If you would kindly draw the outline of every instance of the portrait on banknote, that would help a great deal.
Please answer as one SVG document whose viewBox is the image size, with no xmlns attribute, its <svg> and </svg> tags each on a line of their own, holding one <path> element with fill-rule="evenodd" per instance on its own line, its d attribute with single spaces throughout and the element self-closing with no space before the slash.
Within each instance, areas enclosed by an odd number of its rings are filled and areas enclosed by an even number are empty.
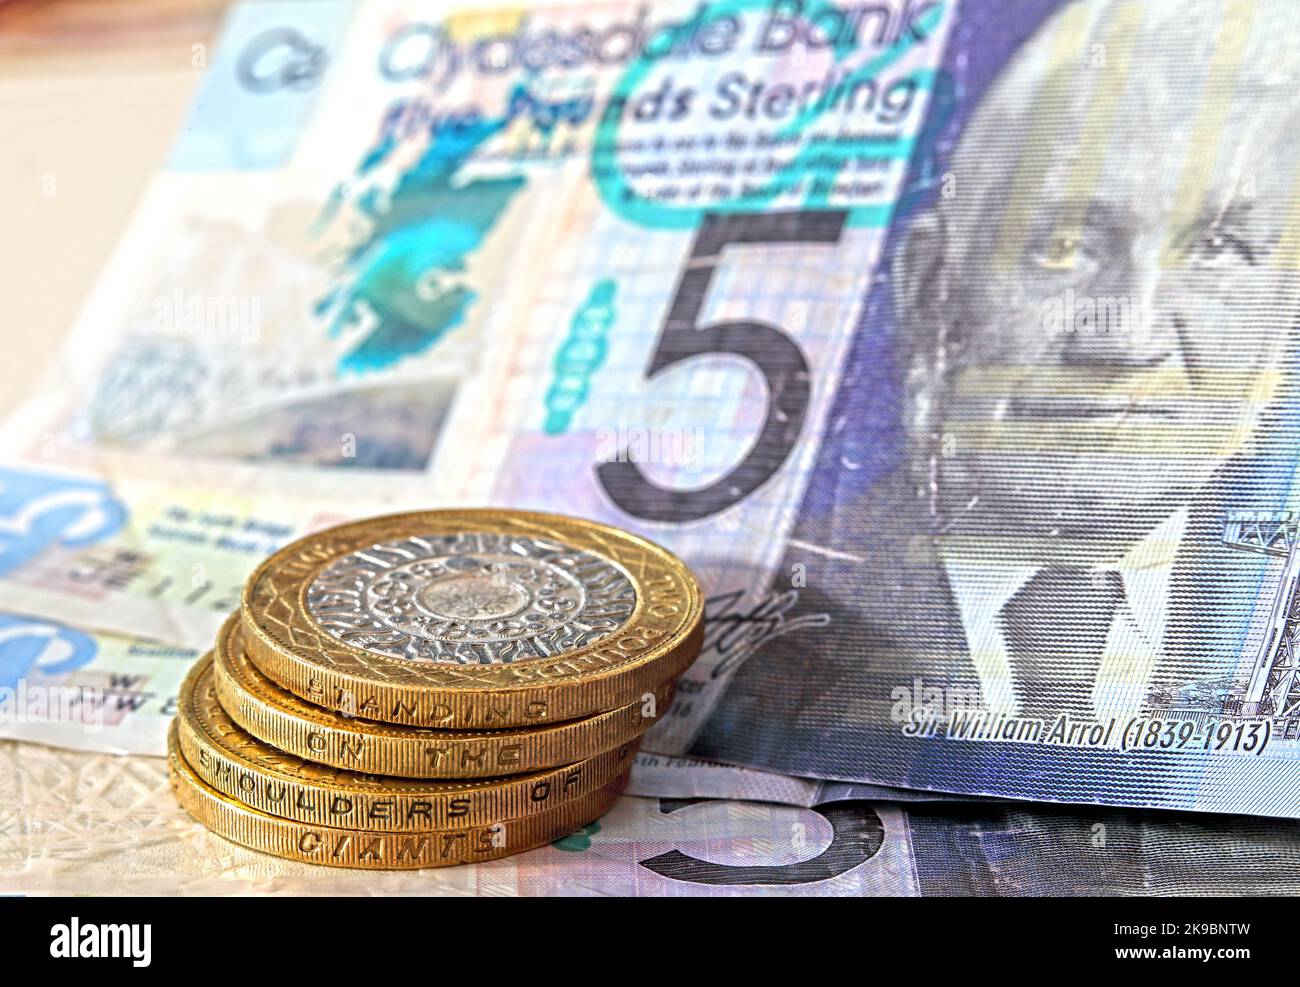
<svg viewBox="0 0 1300 987">
<path fill-rule="evenodd" d="M 1094 792 L 1108 771 L 1132 770 L 1149 796 L 1165 786 L 1170 751 L 1260 750 L 1266 729 L 1283 749 L 1295 735 L 1292 456 L 1294 446 L 1296 295 L 1293 132 L 1295 60 L 1271 41 L 1295 16 L 1289 5 L 1083 3 L 1048 10 L 990 66 L 953 68 L 947 119 L 936 87 L 927 175 L 909 214 L 897 216 L 866 323 L 891 342 L 852 353 L 785 562 L 808 571 L 796 614 L 824 613 L 826 619 L 765 643 L 736 676 L 702 742 L 711 751 L 744 735 L 747 754 L 817 760 L 834 774 L 858 759 L 906 762 L 911 783 L 1014 789 L 1053 765 L 1061 793 Z M 803 728 L 774 727 L 788 713 Z"/>
</svg>

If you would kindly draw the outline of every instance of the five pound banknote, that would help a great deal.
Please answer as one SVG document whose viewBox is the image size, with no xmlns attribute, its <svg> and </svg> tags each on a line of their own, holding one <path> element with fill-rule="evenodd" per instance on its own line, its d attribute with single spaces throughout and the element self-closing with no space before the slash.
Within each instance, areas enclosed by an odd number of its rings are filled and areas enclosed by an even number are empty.
<svg viewBox="0 0 1300 987">
<path fill-rule="evenodd" d="M 1300 11 L 1290 0 L 945 0 L 487 4 L 447 9 L 400 1 L 241 4 L 229 18 L 192 118 L 76 325 L 66 359 L 4 431 L 0 502 L 0 606 L 18 612 L 186 645 L 211 636 L 229 591 L 270 548 L 343 517 L 446 504 L 484 504 L 579 514 L 646 534 L 690 563 L 708 593 L 706 647 L 645 749 L 836 781 L 977 795 L 1295 816 L 1300 813 L 1300 665 L 1294 655 L 1300 434 L 1295 345 L 1300 262 L 1295 112 Z"/>
</svg>

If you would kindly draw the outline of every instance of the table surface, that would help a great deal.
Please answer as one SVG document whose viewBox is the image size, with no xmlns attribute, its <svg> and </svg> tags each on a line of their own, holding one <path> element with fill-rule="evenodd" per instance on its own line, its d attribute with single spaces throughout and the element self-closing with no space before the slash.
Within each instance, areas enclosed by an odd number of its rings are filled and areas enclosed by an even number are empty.
<svg viewBox="0 0 1300 987">
<path fill-rule="evenodd" d="M 0 419 L 26 397 L 57 358 L 62 343 L 150 177 L 163 162 L 186 113 L 202 73 L 191 65 L 195 44 L 211 44 L 229 0 L 0 0 L 0 129 L 5 135 L 0 170 L 0 277 L 4 298 L 3 356 L 0 360 Z"/>
</svg>

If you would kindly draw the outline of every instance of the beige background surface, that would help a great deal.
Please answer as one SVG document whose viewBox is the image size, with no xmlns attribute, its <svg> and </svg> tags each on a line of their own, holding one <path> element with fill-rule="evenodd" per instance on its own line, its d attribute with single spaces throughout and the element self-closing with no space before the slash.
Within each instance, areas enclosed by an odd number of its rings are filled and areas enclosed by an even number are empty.
<svg viewBox="0 0 1300 987">
<path fill-rule="evenodd" d="M 148 178 L 164 161 L 202 74 L 192 66 L 196 44 L 210 45 L 228 0 L 58 0 L 47 2 L 0 0 L 0 290 L 3 294 L 3 354 L 0 358 L 0 418 L 22 400 L 55 360 L 64 337 L 125 224 Z"/>
</svg>

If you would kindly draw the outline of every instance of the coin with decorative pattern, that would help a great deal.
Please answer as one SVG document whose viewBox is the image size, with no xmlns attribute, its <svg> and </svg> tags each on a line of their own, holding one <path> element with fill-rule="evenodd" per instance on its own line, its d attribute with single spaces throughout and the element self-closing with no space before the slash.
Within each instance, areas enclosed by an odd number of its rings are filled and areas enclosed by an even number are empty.
<svg viewBox="0 0 1300 987">
<path fill-rule="evenodd" d="M 181 751 L 195 772 L 214 789 L 261 812 L 306 823 L 377 831 L 461 828 L 544 812 L 591 793 L 630 767 L 640 739 L 566 766 L 503 778 L 441 781 L 387 777 L 337 769 L 289 755 L 239 729 L 228 716 L 214 689 L 212 656 L 206 656 L 197 663 L 179 689 L 177 718 Z"/>
<path fill-rule="evenodd" d="M 573 763 L 630 742 L 644 734 L 671 705 L 675 683 L 668 682 L 646 692 L 629 706 L 581 719 L 526 728 L 480 731 L 435 729 L 363 720 L 316 706 L 273 683 L 257 669 L 244 652 L 239 618 L 236 613 L 223 626 L 213 650 L 213 687 L 224 710 L 237 725 L 266 744 L 307 760 L 359 772 L 413 778 L 469 778 L 511 775 Z"/>
<path fill-rule="evenodd" d="M 259 670 L 282 687 L 320 706 L 365 719 L 448 729 L 500 729 L 572 720 L 628 706 L 682 672 L 698 655 L 702 638 L 702 595 L 690 570 L 671 553 L 636 535 L 597 522 L 534 512 L 486 509 L 418 512 L 359 521 L 310 535 L 276 552 L 252 574 L 243 593 L 241 617 L 245 650 Z"/>
<path fill-rule="evenodd" d="M 383 832 L 311 824 L 263 813 L 214 789 L 195 772 L 181 751 L 177 724 L 174 720 L 168 739 L 170 780 L 179 802 L 188 813 L 214 834 L 252 849 L 300 862 L 371 869 L 409 869 L 446 866 L 500 858 L 545 845 L 569 835 L 603 815 L 611 807 L 627 782 L 626 772 L 586 796 L 566 802 L 550 810 L 517 819 L 460 828 Z"/>
</svg>

